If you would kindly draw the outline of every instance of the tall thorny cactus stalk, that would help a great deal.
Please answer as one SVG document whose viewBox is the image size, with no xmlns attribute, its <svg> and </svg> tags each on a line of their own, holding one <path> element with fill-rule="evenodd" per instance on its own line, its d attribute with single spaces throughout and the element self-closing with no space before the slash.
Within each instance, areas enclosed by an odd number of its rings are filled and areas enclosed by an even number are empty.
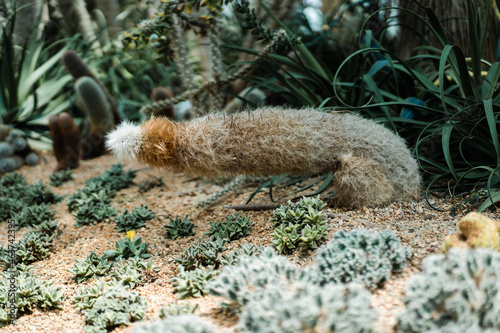
<svg viewBox="0 0 500 333">
<path fill-rule="evenodd" d="M 157 14 L 150 20 L 145 21 L 138 25 L 139 30 L 135 33 L 125 33 L 123 40 L 128 47 L 138 45 L 143 41 L 155 40 L 161 60 L 168 64 L 176 57 L 179 74 L 185 81 L 186 88 L 185 92 L 171 99 L 154 103 L 143 107 L 140 112 L 149 115 L 155 115 L 165 108 L 189 99 L 193 105 L 192 116 L 198 116 L 210 110 L 222 107 L 224 100 L 223 89 L 230 83 L 247 74 L 254 67 L 250 65 L 242 66 L 224 75 L 223 70 L 218 14 L 222 9 L 222 5 L 232 3 L 232 0 L 220 0 L 204 2 L 199 0 L 189 0 L 187 1 L 173 1 L 163 2 L 158 8 Z M 270 53 L 276 52 L 284 47 L 296 42 L 293 38 L 287 38 L 286 33 L 281 30 L 274 32 L 264 28 L 251 8 L 249 0 L 243 0 L 235 3 L 238 13 L 243 17 L 246 31 L 251 29 L 257 40 L 262 40 L 267 44 L 264 48 L 263 52 L 254 59 L 254 63 L 260 62 L 267 58 Z M 199 86 L 194 83 L 192 70 L 188 63 L 186 45 L 185 25 L 189 27 L 198 35 L 207 36 L 212 66 L 212 73 L 211 78 Z M 197 17 L 190 15 L 193 9 L 199 12 Z M 211 108 L 200 108 L 201 101 Z M 203 6 L 203 13 L 199 8 Z"/>
<path fill-rule="evenodd" d="M 141 112 L 145 114 L 155 114 L 156 110 L 161 110 L 166 107 L 179 103 L 188 99 L 190 95 L 197 95 L 205 91 L 218 87 L 222 87 L 246 75 L 253 67 L 251 66 L 243 66 L 224 77 L 220 77 L 217 81 L 211 80 L 196 88 L 186 92 L 171 99 L 150 104 L 142 107 Z M 273 39 L 265 48 L 262 53 L 255 58 L 253 62 L 259 63 L 266 59 L 268 56 L 282 45 L 288 42 L 286 34 L 284 30 L 278 30 L 274 35 Z"/>
</svg>

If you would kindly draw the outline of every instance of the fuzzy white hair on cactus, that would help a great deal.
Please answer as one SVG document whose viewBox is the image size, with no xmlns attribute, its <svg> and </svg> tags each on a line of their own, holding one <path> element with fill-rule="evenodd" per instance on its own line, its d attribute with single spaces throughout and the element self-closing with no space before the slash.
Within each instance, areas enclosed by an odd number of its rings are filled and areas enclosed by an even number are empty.
<svg viewBox="0 0 500 333">
<path fill-rule="evenodd" d="M 106 137 L 106 147 L 116 156 L 120 159 L 136 159 L 140 147 L 140 143 L 142 135 L 142 131 L 140 126 L 127 121 L 123 121 L 113 132 L 109 133 Z"/>
<path fill-rule="evenodd" d="M 336 203 L 344 206 L 357 207 L 383 205 L 393 201 L 417 199 L 420 189 L 420 178 L 418 165 L 403 139 L 382 125 L 348 112 L 326 113 L 313 109 L 267 108 L 231 115 L 219 112 L 178 124 L 165 118 L 153 118 L 138 126 L 126 122 L 108 135 L 107 147 L 120 157 L 130 157 L 150 166 L 168 168 L 175 171 L 209 177 L 245 175 L 316 174 L 335 173 L 332 185 L 336 193 Z"/>
</svg>

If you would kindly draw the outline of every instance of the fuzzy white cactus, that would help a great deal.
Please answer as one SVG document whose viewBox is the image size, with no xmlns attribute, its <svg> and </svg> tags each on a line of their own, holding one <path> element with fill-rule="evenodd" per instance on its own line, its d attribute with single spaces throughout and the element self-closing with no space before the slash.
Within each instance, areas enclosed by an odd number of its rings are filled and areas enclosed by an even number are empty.
<svg viewBox="0 0 500 333">
<path fill-rule="evenodd" d="M 141 125 L 123 124 L 107 136 L 107 146 L 118 156 L 129 156 L 152 166 L 170 168 L 176 171 L 196 174 L 208 177 L 235 175 L 320 174 L 335 171 L 333 186 L 336 191 L 336 202 L 342 206 L 355 207 L 382 205 L 392 201 L 409 200 L 417 198 L 420 188 L 420 178 L 417 164 L 403 140 L 382 125 L 347 112 L 324 113 L 313 109 L 300 109 L 262 108 L 252 112 L 230 115 L 215 113 L 183 123 L 176 123 L 164 118 L 153 118 Z"/>
</svg>

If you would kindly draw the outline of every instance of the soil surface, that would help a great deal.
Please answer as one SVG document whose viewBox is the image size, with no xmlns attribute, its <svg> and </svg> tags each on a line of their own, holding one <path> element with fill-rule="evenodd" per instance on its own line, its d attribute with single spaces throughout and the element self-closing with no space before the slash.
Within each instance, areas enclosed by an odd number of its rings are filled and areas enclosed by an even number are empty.
<svg viewBox="0 0 500 333">
<path fill-rule="evenodd" d="M 161 268 L 158 279 L 154 282 L 134 289 L 141 295 L 146 297 L 148 305 L 145 321 L 158 320 L 161 304 L 181 303 L 185 302 L 199 306 L 197 314 L 215 324 L 219 331 L 234 332 L 237 318 L 226 314 L 220 309 L 220 299 L 210 296 L 178 300 L 170 281 L 176 274 L 176 264 L 173 259 L 178 256 L 208 230 L 210 221 L 221 221 L 234 211 L 223 207 L 226 205 L 243 204 L 257 187 L 256 183 L 244 183 L 226 194 L 210 208 L 198 208 L 196 204 L 224 188 L 224 182 L 209 181 L 193 176 L 175 174 L 166 170 L 153 169 L 125 161 L 121 161 L 126 167 L 138 170 L 134 185 L 120 191 L 112 203 L 120 215 L 125 209 L 131 210 L 139 204 L 147 204 L 156 215 L 154 219 L 146 222 L 146 227 L 136 231 L 136 235 L 149 243 L 153 262 Z M 423 197 L 418 203 L 396 203 L 381 208 L 350 210 L 333 206 L 326 208 L 329 226 L 329 239 L 336 230 L 348 230 L 356 228 L 368 228 L 374 231 L 390 229 L 396 232 L 404 244 L 413 248 L 413 256 L 409 266 L 400 274 L 393 276 L 384 286 L 373 293 L 372 306 L 379 310 L 380 316 L 376 323 L 377 332 L 393 332 L 397 316 L 404 311 L 404 290 L 408 278 L 419 273 L 422 259 L 427 256 L 439 252 L 444 236 L 457 232 L 456 222 L 463 215 L 452 216 L 448 213 L 432 209 Z M 54 285 L 62 286 L 66 296 L 62 310 L 52 311 L 35 311 L 16 320 L 16 324 L 1 328 L 0 332 L 83 332 L 84 318 L 72 301 L 76 289 L 90 284 L 96 280 L 89 280 L 79 285 L 72 280 L 73 275 L 66 270 L 73 266 L 76 259 L 82 259 L 93 250 L 100 256 L 104 250 L 114 249 L 115 241 L 125 237 L 125 233 L 116 232 L 114 221 L 106 221 L 90 226 L 76 227 L 74 218 L 63 201 L 50 207 L 56 211 L 61 233 L 55 241 L 55 246 L 49 259 L 34 263 L 33 272 L 45 280 L 55 280 Z M 57 194 L 67 196 L 85 185 L 86 180 L 101 174 L 118 161 L 110 155 L 85 161 L 73 172 L 75 179 L 51 190 Z M 269 245 L 272 231 L 271 211 L 242 212 L 251 218 L 253 228 L 250 236 L 228 244 L 229 252 L 239 244 L 248 242 Z M 40 164 L 33 167 L 23 167 L 20 171 L 30 183 L 41 180 L 46 184 L 50 183 L 49 176 L 56 168 L 56 159 L 48 153 L 44 153 Z M 169 223 L 168 217 L 186 216 L 195 224 L 195 236 L 182 239 L 172 240 L 166 238 L 164 225 Z M 314 251 L 296 253 L 286 256 L 298 265 L 303 266 L 311 262 Z M 140 193 L 138 184 L 161 176 L 165 185 L 153 188 L 144 193 Z M 0 242 L 5 246 L 7 242 L 7 221 L 0 224 Z M 272 203 L 266 191 L 257 195 L 251 203 Z M 431 197 L 430 201 L 444 208 L 450 207 L 445 199 Z M 113 332 L 130 332 L 134 325 L 116 328 Z M 492 218 L 500 218 L 499 213 L 485 213 Z M 20 238 L 26 229 L 18 231 L 16 237 Z"/>
</svg>

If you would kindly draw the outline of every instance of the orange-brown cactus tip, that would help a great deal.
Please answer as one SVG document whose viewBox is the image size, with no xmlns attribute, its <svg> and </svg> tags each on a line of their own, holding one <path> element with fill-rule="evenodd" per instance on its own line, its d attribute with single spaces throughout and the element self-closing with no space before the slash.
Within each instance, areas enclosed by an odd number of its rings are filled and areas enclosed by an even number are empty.
<svg viewBox="0 0 500 333">
<path fill-rule="evenodd" d="M 161 167 L 171 167 L 176 165 L 176 135 L 181 125 L 173 122 L 165 118 L 152 118 L 141 125 L 141 131 L 143 134 L 141 145 L 137 158 L 140 162 L 148 164 L 152 166 Z"/>
</svg>

